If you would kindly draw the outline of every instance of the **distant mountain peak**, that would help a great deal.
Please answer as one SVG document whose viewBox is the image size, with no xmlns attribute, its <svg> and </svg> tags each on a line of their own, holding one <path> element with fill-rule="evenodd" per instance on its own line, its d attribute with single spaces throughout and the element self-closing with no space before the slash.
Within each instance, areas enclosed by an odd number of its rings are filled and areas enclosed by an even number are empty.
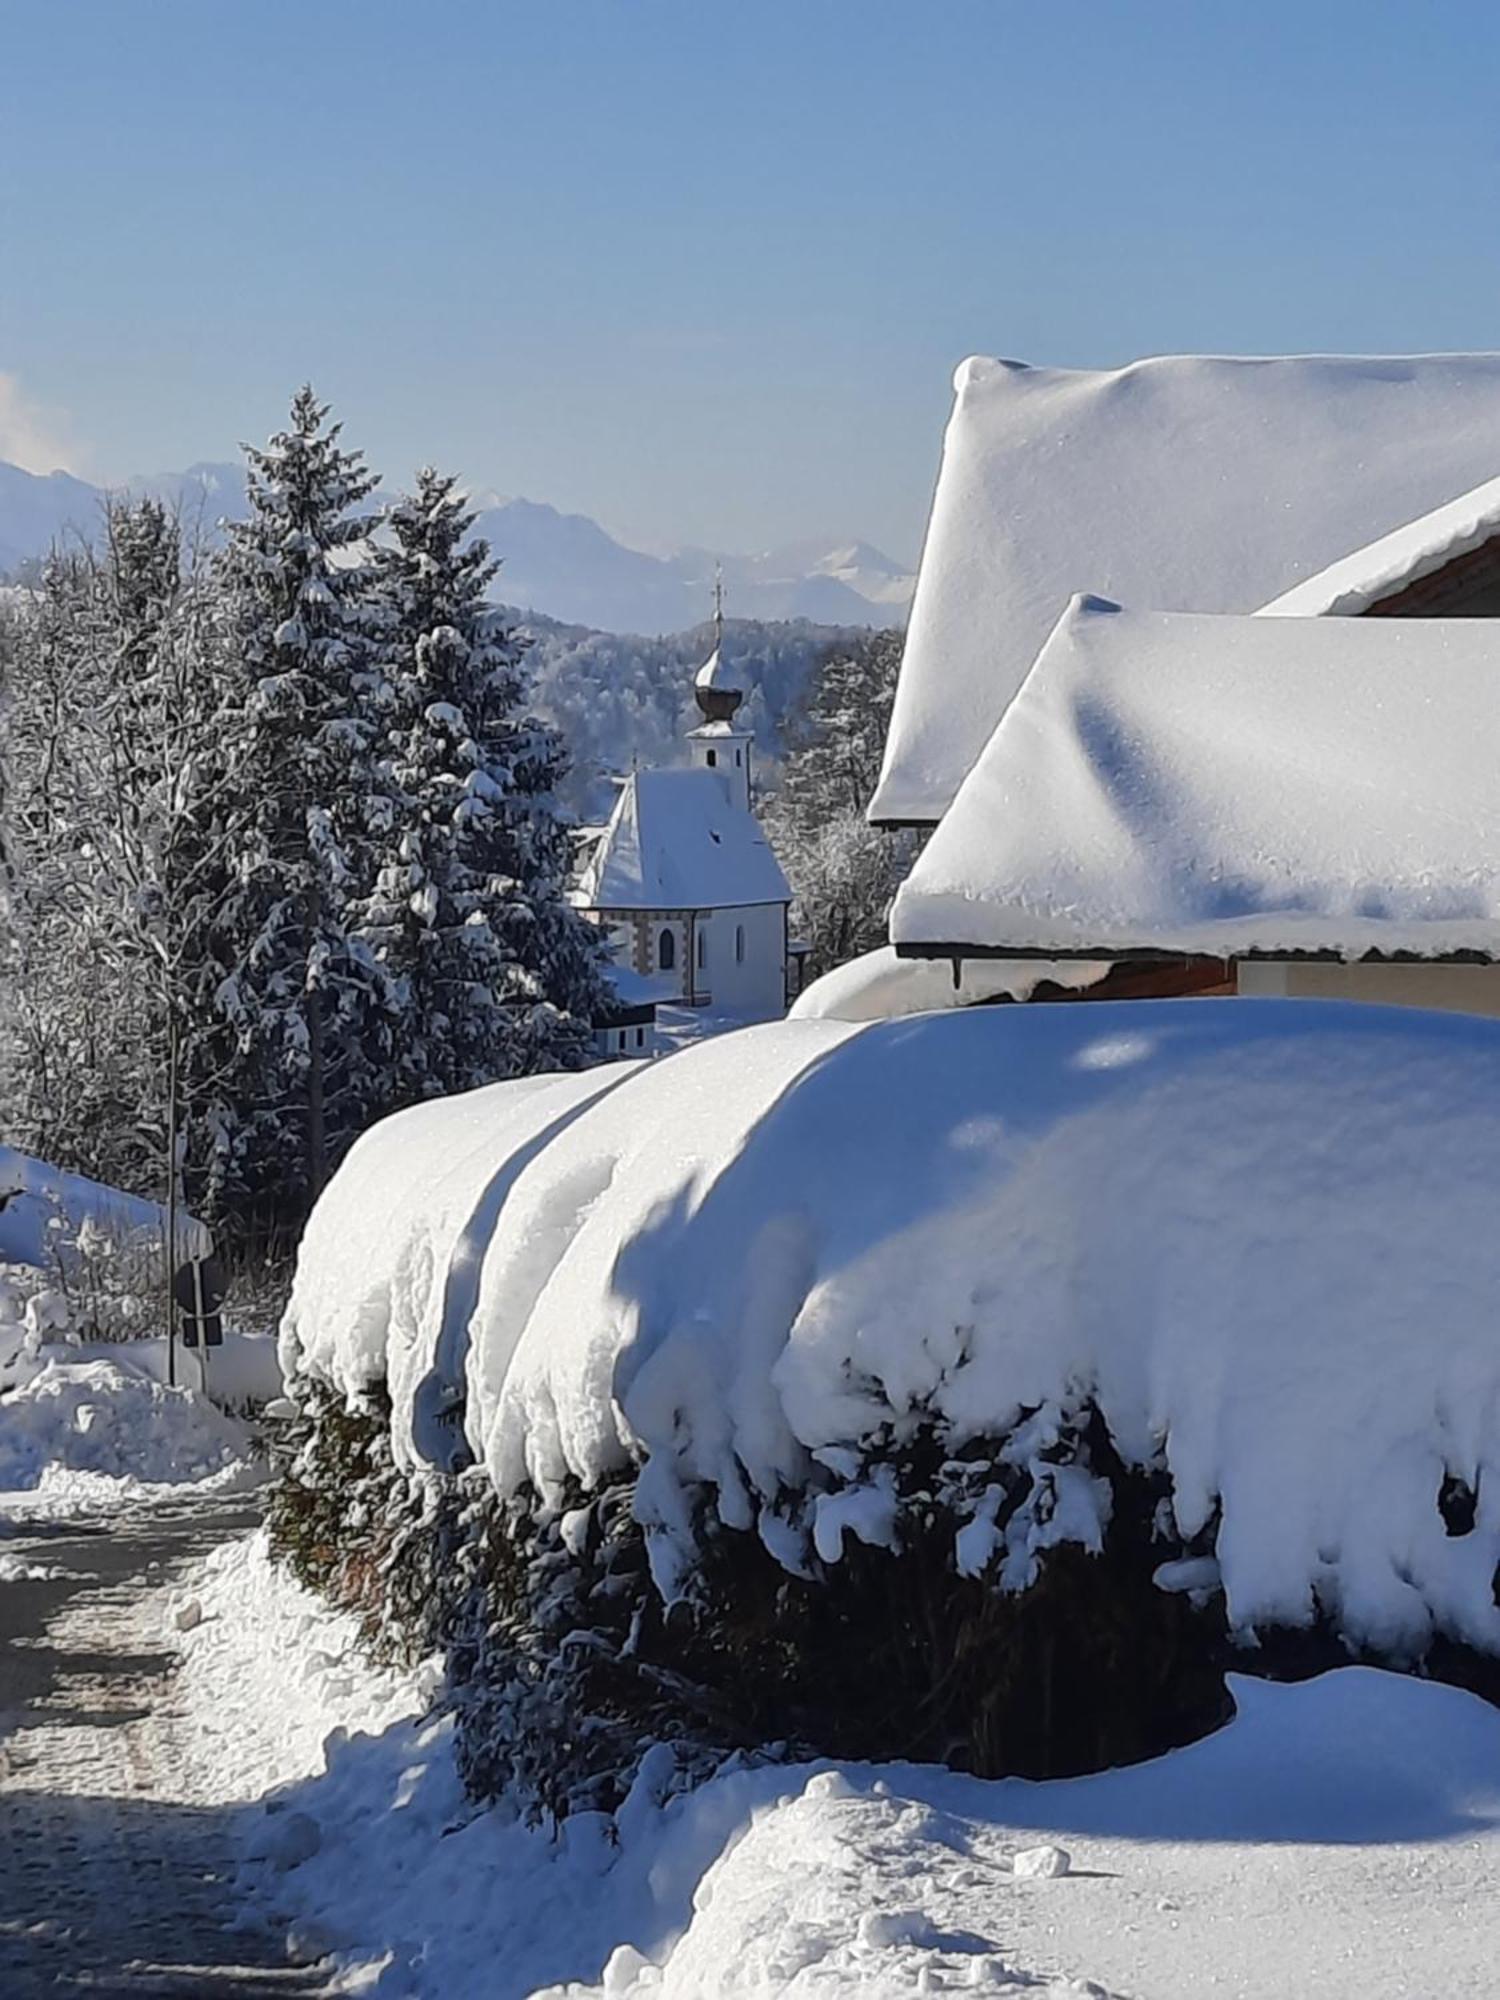
<svg viewBox="0 0 1500 2000">
<path fill-rule="evenodd" d="M 661 635 L 690 628 L 708 616 L 711 580 L 722 565 L 727 604 L 735 617 L 764 621 L 801 620 L 845 626 L 894 624 L 903 620 L 914 580 L 902 566 L 860 540 L 800 541 L 750 557 L 691 547 L 657 555 L 625 545 L 586 514 L 561 511 L 549 502 L 479 490 L 470 495 L 478 513 L 477 526 L 503 564 L 495 591 L 504 601 L 560 621 L 604 631 Z M 0 578 L 41 554 L 61 535 L 93 532 L 105 491 L 65 473 L 37 476 L 0 461 Z M 180 509 L 189 523 L 209 529 L 221 519 L 243 517 L 246 475 L 240 462 L 200 461 L 179 472 L 141 476 L 122 489 L 135 496 L 153 495 Z"/>
</svg>

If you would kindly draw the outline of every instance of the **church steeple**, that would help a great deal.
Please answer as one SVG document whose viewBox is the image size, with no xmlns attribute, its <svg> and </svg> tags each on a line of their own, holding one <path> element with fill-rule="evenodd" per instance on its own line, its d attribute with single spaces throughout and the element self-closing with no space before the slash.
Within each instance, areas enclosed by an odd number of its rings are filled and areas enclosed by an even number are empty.
<svg viewBox="0 0 1500 2000">
<path fill-rule="evenodd" d="M 735 685 L 733 673 L 726 666 L 723 651 L 723 582 L 721 565 L 716 565 L 714 592 L 714 644 L 712 652 L 695 676 L 695 700 L 706 722 L 731 722 L 743 700 L 744 692 Z"/>
<path fill-rule="evenodd" d="M 750 764 L 751 733 L 736 725 L 735 717 L 745 697 L 736 672 L 725 660 L 722 569 L 716 565 L 714 596 L 714 644 L 712 652 L 694 676 L 694 696 L 703 721 L 688 734 L 695 767 L 717 771 L 735 803 L 751 809 Z"/>
</svg>

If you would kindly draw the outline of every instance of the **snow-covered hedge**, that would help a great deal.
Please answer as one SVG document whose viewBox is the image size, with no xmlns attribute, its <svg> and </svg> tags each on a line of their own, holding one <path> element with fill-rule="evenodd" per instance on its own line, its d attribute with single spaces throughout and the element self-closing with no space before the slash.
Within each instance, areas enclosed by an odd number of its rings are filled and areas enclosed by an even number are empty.
<svg viewBox="0 0 1500 2000">
<path fill-rule="evenodd" d="M 384 1633 L 447 1649 L 463 1717 L 461 1762 L 478 1790 L 511 1789 L 559 1812 L 618 1801 L 651 1740 L 675 1739 L 689 1763 L 775 1740 L 836 1755 L 902 1755 L 1041 1777 L 1129 1760 L 1201 1734 L 1227 1712 L 1223 1670 L 1235 1658 L 1288 1674 L 1354 1655 L 1425 1668 L 1500 1697 L 1500 1342 L 1494 1337 L 1500 1288 L 1500 1022 L 1323 1003 L 1189 1001 L 978 1009 L 869 1024 L 797 1020 L 722 1037 L 658 1063 L 503 1085 L 399 1115 L 362 1139 L 312 1217 L 282 1335 L 283 1363 L 306 1412 L 296 1473 L 278 1503 L 281 1542 L 301 1570 Z"/>
<path fill-rule="evenodd" d="M 1500 1024 L 1318 1002 L 1188 1002 L 983 1010 L 879 1024 L 783 1023 L 724 1037 L 657 1064 L 504 1085 L 393 1117 L 360 1141 L 311 1219 L 283 1332 L 283 1361 L 348 1393 L 389 1381 L 398 1457 L 455 1464 L 462 1441 L 503 1497 L 531 1491 L 544 1511 L 634 1469 L 658 1587 L 670 1600 L 693 1570 L 697 1505 L 758 1535 L 789 1572 L 837 1562 L 847 1539 L 899 1544 L 904 1506 L 884 1461 L 927 1428 L 959 1458 L 993 1437 L 1029 1485 L 1019 1507 L 1005 1464 L 970 1492 L 952 1547 L 957 1568 L 1019 1589 L 1051 1543 L 1099 1544 L 1108 1503 L 1097 1482 L 1051 1464 L 1056 1435 L 1085 1404 L 1096 1405 L 1125 1464 L 1167 1474 L 1163 1544 L 1211 1547 L 1162 1586 L 1222 1584 L 1232 1628 L 1307 1624 L 1321 1611 L 1355 1642 L 1393 1653 L 1420 1651 L 1436 1625 L 1473 1646 L 1500 1652 L 1493 1579 L 1500 1534 L 1499 1232 Z M 1473 1530 L 1456 1534 L 1442 1492 L 1472 1495 Z"/>
</svg>

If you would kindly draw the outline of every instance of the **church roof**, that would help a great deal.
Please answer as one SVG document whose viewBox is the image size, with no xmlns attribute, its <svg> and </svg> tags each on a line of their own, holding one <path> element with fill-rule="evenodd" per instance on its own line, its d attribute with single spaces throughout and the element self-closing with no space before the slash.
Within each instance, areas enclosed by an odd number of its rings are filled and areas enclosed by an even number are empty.
<svg viewBox="0 0 1500 2000">
<path fill-rule="evenodd" d="M 1500 709 L 1492 623 L 1469 619 L 1266 618 L 1136 612 L 1085 597 L 1071 604 L 895 901 L 890 932 L 898 950 L 943 955 L 954 945 L 1003 954 L 1282 956 L 1303 952 L 1352 959 L 1368 954 L 1500 959 L 1500 791 L 1494 780 Z"/>
<path fill-rule="evenodd" d="M 1156 358 L 1107 372 L 1039 369 L 1008 361 L 972 360 L 962 365 L 913 606 L 882 776 L 870 814 L 878 821 L 935 821 L 946 811 L 1071 596 L 1085 588 L 1178 611 L 1248 612 L 1500 474 L 1500 353 L 1420 357 Z"/>
<path fill-rule="evenodd" d="M 585 907 L 622 910 L 709 909 L 790 902 L 790 889 L 769 842 L 753 815 L 731 801 L 721 776 L 708 769 L 643 770 L 632 775 L 623 788 L 605 834 L 583 877 L 578 898 Z"/>
</svg>

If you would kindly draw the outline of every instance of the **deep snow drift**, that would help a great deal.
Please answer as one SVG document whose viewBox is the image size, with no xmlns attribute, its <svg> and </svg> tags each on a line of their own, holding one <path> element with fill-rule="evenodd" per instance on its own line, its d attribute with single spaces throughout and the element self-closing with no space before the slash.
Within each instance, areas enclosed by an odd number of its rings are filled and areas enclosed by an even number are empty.
<svg viewBox="0 0 1500 2000">
<path fill-rule="evenodd" d="M 94 1510 L 192 1484 L 221 1488 L 255 1478 L 245 1428 L 184 1388 L 168 1388 L 147 1369 L 132 1364 L 126 1349 L 109 1358 L 65 1359 L 66 1349 L 43 1354 L 20 1383 L 0 1394 L 0 1512 L 59 1514 Z"/>
<path fill-rule="evenodd" d="M 399 1116 L 361 1141 L 314 1214 L 282 1335 L 285 1358 L 351 1391 L 391 1371 L 399 1450 L 440 1457 L 462 1431 L 503 1494 L 530 1480 L 545 1500 L 644 1460 L 637 1496 L 660 1586 L 670 1597 L 692 1557 L 688 1500 L 705 1487 L 728 1524 L 754 1527 L 789 1568 L 837 1558 L 846 1533 L 883 1543 L 900 1535 L 895 1497 L 869 1450 L 932 1425 L 950 1446 L 1005 1433 L 1033 1476 L 1034 1500 L 999 1531 L 994 1498 L 981 1493 L 954 1549 L 960 1568 L 1024 1588 L 1048 1542 L 1098 1543 L 1109 1497 L 1081 1468 L 1051 1467 L 1047 1449 L 1062 1418 L 1092 1397 L 1126 1461 L 1167 1470 L 1175 1538 L 1210 1537 L 1214 1553 L 1164 1587 L 1223 1587 L 1235 1628 L 1307 1623 L 1321 1607 L 1352 1637 L 1397 1654 L 1420 1651 L 1435 1626 L 1500 1651 L 1492 1581 L 1500 1516 L 1500 1244 L 1491 1209 L 1500 1174 L 1500 1023 L 1321 1002 L 1182 1002 L 973 1010 L 868 1026 L 794 1021 L 727 1036 L 645 1069 L 530 1081 Z M 1446 1478 L 1477 1498 L 1472 1531 L 1450 1534 L 1437 1504 Z M 424 1163 L 452 1162 L 430 1185 Z"/>
<path fill-rule="evenodd" d="M 1234 1681 L 1239 1716 L 1217 1736 L 1149 1764 L 1066 1783 L 983 1782 L 916 1766 L 775 1767 L 730 1772 L 659 1805 L 660 1772 L 649 1769 L 615 1823 L 584 1814 L 557 1837 L 463 1802 L 446 1727 L 420 1719 L 431 1678 L 400 1679 L 369 1667 L 354 1650 L 354 1621 L 328 1611 L 271 1566 L 259 1541 L 224 1548 L 186 1585 L 203 1617 L 180 1641 L 186 1656 L 177 1692 L 191 1740 L 195 1798 L 251 1801 L 278 1784 L 271 1811 L 246 1811 L 242 1888 L 272 1902 L 307 1942 L 337 1955 L 340 1990 L 419 2000 L 563 1993 L 707 2000 L 720 1995 L 903 1995 L 948 1990 L 1002 1996 L 1150 1995 L 1150 1999 L 1405 2000 L 1418 1993 L 1479 2000 L 1494 1988 L 1493 1874 L 1500 1861 L 1500 1717 L 1468 1694 L 1356 1668 L 1292 1688 Z M 1043 1849 L 1062 1849 L 1071 1866 L 1061 1877 L 1027 1873 Z"/>
</svg>

